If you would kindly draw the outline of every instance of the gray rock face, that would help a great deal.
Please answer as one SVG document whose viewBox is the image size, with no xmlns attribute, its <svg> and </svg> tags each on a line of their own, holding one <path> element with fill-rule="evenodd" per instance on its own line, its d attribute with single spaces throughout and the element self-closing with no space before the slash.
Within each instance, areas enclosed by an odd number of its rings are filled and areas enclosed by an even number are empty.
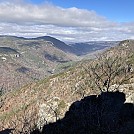
<svg viewBox="0 0 134 134">
<path fill-rule="evenodd" d="M 126 102 L 129 103 L 134 103 L 134 93 L 132 94 L 128 97 L 126 98 Z"/>
<path fill-rule="evenodd" d="M 124 102 L 129 103 L 134 103 L 134 83 L 130 83 L 131 84 L 127 84 L 119 85 L 121 86 L 114 84 L 116 85 L 112 85 L 110 88 L 110 91 L 113 91 L 119 89 L 117 90 L 126 94 L 126 101 Z M 131 81 L 132 82 L 132 78 Z"/>
<path fill-rule="evenodd" d="M 66 111 L 68 107 L 68 105 L 62 100 L 58 97 L 53 97 L 53 98 L 48 100 L 44 103 L 39 104 L 38 120 L 38 128 L 41 129 L 42 129 L 43 125 L 46 124 L 57 121 L 59 118 L 63 117 L 62 110 Z"/>
</svg>

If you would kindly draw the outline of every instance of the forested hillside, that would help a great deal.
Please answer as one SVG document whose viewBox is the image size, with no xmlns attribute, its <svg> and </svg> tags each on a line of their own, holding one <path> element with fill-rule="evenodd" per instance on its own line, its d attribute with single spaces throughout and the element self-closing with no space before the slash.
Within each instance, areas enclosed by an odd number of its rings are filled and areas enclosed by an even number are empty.
<svg viewBox="0 0 134 134">
<path fill-rule="evenodd" d="M 60 118 L 63 118 L 70 105 L 75 101 L 82 99 L 86 96 L 93 95 L 98 95 L 104 92 L 114 92 L 118 90 L 126 94 L 126 102 L 133 103 L 134 101 L 134 70 L 133 72 L 134 64 L 134 41 L 130 40 L 126 40 L 121 42 L 118 46 L 110 48 L 110 49 L 99 55 L 95 59 L 89 60 L 85 60 L 80 62 L 75 66 L 66 71 L 49 77 L 49 78 L 36 82 L 31 83 L 26 85 L 19 90 L 14 91 L 1 96 L 0 121 L 1 119 L 1 129 L 12 128 L 17 129 L 13 132 L 25 131 L 29 132 L 32 128 L 36 126 L 40 129 L 46 124 L 56 121 Z M 23 124 L 27 122 L 26 126 Z"/>
</svg>

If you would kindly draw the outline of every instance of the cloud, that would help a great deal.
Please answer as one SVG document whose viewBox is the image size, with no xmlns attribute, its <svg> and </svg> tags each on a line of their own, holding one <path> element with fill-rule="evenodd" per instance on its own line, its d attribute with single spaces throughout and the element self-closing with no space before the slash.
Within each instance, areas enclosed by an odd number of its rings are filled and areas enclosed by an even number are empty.
<svg viewBox="0 0 134 134">
<path fill-rule="evenodd" d="M 80 42 L 78 41 L 100 40 L 120 40 L 128 38 L 133 38 L 134 30 L 134 23 L 122 23 L 112 22 L 105 18 L 105 17 L 98 15 L 95 11 L 91 11 L 84 9 L 79 9 L 75 7 L 69 8 L 64 8 L 52 5 L 52 4 L 37 5 L 25 3 L 23 0 L 10 0 L 6 1 L 2 0 L 0 3 L 0 34 L 15 35 L 17 36 L 34 37 L 46 35 L 51 35 L 58 38 L 62 40 L 71 41 L 75 41 Z"/>
<path fill-rule="evenodd" d="M 50 24 L 64 26 L 77 26 L 86 27 L 93 26 L 100 27 L 114 25 L 113 23 L 108 22 L 105 18 L 98 15 L 93 11 L 89 11 L 84 9 L 79 9 L 74 7 L 65 9 L 65 8 L 58 7 L 53 5 L 46 4 L 42 5 L 34 5 L 22 3 L 17 3 L 5 2 L 1 2 L 0 5 L 0 21 L 3 22 L 7 22 L 21 24 Z"/>
</svg>

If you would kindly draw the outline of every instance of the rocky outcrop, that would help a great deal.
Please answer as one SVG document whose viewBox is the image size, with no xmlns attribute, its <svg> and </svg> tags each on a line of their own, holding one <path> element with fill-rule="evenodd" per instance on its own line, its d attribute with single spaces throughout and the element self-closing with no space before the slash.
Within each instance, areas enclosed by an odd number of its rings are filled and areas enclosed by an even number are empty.
<svg viewBox="0 0 134 134">
<path fill-rule="evenodd" d="M 117 91 L 118 92 L 105 92 L 99 95 L 94 95 L 88 96 L 81 100 L 75 102 L 70 106 L 69 111 L 67 111 L 64 118 L 54 123 L 48 123 L 50 124 L 44 126 L 42 133 L 43 134 L 133 134 L 134 132 L 134 105 L 131 103 L 125 103 L 125 94 Z"/>
<path fill-rule="evenodd" d="M 129 103 L 134 103 L 134 83 L 130 83 L 131 84 L 124 84 L 120 85 L 120 86 L 116 84 L 112 85 L 109 89 L 109 91 L 113 91 L 117 90 L 126 94 L 126 101 L 124 102 Z M 131 81 L 132 82 L 132 78 Z"/>
<path fill-rule="evenodd" d="M 63 100 L 62 100 L 58 97 L 54 97 L 48 100 L 46 100 L 46 102 L 40 104 L 39 102 L 38 107 L 39 105 L 38 118 L 37 127 L 41 130 L 44 124 L 48 124 L 48 123 L 57 121 L 60 118 L 64 116 L 63 114 L 65 110 L 66 112 L 68 108 L 68 104 Z"/>
</svg>

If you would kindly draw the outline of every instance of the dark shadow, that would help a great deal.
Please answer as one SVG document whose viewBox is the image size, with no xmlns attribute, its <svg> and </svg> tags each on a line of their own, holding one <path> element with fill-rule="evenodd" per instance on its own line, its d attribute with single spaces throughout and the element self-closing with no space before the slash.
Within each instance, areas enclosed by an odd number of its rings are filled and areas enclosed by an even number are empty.
<svg viewBox="0 0 134 134">
<path fill-rule="evenodd" d="M 12 133 L 14 129 L 7 129 L 0 131 L 0 134 L 12 134 Z"/>
<path fill-rule="evenodd" d="M 34 130 L 29 134 L 40 134 L 40 130 L 38 129 L 36 129 Z"/>
<path fill-rule="evenodd" d="M 99 95 L 100 96 L 92 95 L 84 98 L 84 99 L 75 102 L 70 106 L 69 111 L 67 111 L 64 118 L 54 123 L 48 123 L 50 124 L 44 126 L 42 132 L 42 134 L 134 134 L 134 105 L 130 103 L 125 103 L 125 94 L 117 91 L 117 92 L 106 92 Z"/>
</svg>

